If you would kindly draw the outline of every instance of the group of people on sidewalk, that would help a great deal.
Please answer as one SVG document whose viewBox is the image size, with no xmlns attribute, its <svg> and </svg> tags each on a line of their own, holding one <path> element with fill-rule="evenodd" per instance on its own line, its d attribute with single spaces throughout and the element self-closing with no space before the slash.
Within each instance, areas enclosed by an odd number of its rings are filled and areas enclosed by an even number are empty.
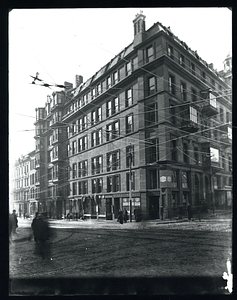
<svg viewBox="0 0 237 300">
<path fill-rule="evenodd" d="M 119 213 L 117 221 L 118 222 L 121 224 L 123 224 L 123 222 L 127 223 L 128 219 L 129 219 L 127 210 L 126 209 L 125 207 L 124 210 L 121 209 L 120 208 Z M 135 207 L 134 212 L 135 221 L 138 222 L 142 221 L 142 214 L 140 209 L 136 208 Z"/>
<path fill-rule="evenodd" d="M 118 222 L 121 224 L 123 224 L 123 222 L 127 223 L 128 217 L 128 213 L 126 209 L 124 207 L 124 212 L 123 210 L 119 210 L 119 213 L 117 221 Z"/>
</svg>

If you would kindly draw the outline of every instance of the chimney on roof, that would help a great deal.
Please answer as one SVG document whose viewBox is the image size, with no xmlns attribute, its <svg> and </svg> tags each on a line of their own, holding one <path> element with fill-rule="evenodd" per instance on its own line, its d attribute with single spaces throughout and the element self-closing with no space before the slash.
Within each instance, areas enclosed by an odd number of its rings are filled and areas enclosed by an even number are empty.
<svg viewBox="0 0 237 300">
<path fill-rule="evenodd" d="M 135 19 L 133 20 L 134 26 L 134 43 L 133 41 L 134 47 L 140 43 L 144 40 L 146 35 L 145 30 L 146 32 L 145 25 L 145 20 L 146 16 L 144 14 L 143 16 L 143 11 L 140 11 L 140 13 L 136 15 Z"/>
<path fill-rule="evenodd" d="M 213 70 L 214 70 L 214 66 L 213 63 L 211 63 L 208 65 L 209 67 L 210 68 Z"/>
<path fill-rule="evenodd" d="M 83 84 L 83 77 L 80 75 L 76 75 L 75 78 L 75 82 L 77 88 L 82 82 Z"/>
<path fill-rule="evenodd" d="M 65 89 L 66 90 L 72 89 L 73 88 L 73 84 L 65 81 L 64 83 Z"/>
</svg>

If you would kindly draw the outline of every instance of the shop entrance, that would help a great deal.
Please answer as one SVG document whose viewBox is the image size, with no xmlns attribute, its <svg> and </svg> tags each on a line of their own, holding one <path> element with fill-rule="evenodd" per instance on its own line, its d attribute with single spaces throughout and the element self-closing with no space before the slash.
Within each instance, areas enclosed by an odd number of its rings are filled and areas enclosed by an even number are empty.
<svg viewBox="0 0 237 300">
<path fill-rule="evenodd" d="M 158 219 L 159 217 L 159 196 L 150 196 L 149 209 L 150 220 L 151 219 Z"/>
<path fill-rule="evenodd" d="M 120 198 L 114 198 L 114 216 L 117 220 L 119 214 L 120 204 Z"/>
<path fill-rule="evenodd" d="M 106 220 L 112 220 L 112 198 L 107 198 L 106 201 Z"/>
</svg>

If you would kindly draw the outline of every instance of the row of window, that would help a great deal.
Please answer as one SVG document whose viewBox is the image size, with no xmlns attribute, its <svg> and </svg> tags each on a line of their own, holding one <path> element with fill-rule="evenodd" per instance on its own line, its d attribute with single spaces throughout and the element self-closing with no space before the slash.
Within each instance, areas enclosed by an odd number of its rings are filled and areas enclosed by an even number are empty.
<svg viewBox="0 0 237 300">
<path fill-rule="evenodd" d="M 86 115 L 73 122 L 72 125 L 67 127 L 68 138 L 88 128 L 90 123 L 91 127 L 92 126 L 96 124 L 101 121 L 102 121 L 102 109 L 103 108 L 99 107 L 95 109 L 90 113 L 91 116 L 89 121 L 89 115 Z M 120 106 L 119 97 L 114 97 L 116 98 L 111 99 L 106 102 L 106 118 L 107 118 L 119 112 L 120 110 Z M 126 90 L 125 95 L 125 107 L 129 107 L 133 104 L 132 89 L 130 88 Z"/>
<path fill-rule="evenodd" d="M 121 156 L 120 149 L 112 151 L 106 154 L 106 168 L 107 172 L 117 170 L 121 168 Z M 88 175 L 88 160 L 84 160 L 77 163 L 73 163 L 72 166 L 72 178 L 74 179 L 78 177 L 84 177 Z M 91 160 L 91 175 L 103 173 L 103 155 L 98 155 L 100 156 L 92 157 Z M 130 164 L 134 166 L 135 162 L 134 151 L 134 145 L 131 145 L 126 147 L 126 167 L 129 168 Z"/>
<path fill-rule="evenodd" d="M 115 121 L 111 123 L 106 125 L 106 130 L 104 136 L 101 128 L 92 132 L 91 135 L 91 147 L 93 147 L 102 144 L 104 138 L 107 142 L 108 141 L 114 140 L 120 136 L 120 123 L 119 121 Z M 70 152 L 70 149 L 72 149 L 72 156 L 73 155 L 77 153 L 88 149 L 88 136 L 86 135 L 78 139 L 78 143 L 76 140 L 72 142 L 72 148 L 68 144 L 68 156 Z M 132 133 L 134 130 L 134 124 L 133 115 L 131 114 L 125 117 L 126 134 Z"/>
<path fill-rule="evenodd" d="M 137 66 L 137 57 L 130 61 L 129 61 L 123 66 L 118 70 L 115 71 L 105 79 L 94 87 L 91 88 L 90 92 L 86 93 L 66 109 L 65 114 L 66 115 L 76 110 L 81 108 L 92 100 L 109 89 L 114 85 L 127 76 L 129 76 L 132 72 Z"/>
<path fill-rule="evenodd" d="M 38 188 L 31 188 L 30 191 L 25 191 L 14 193 L 14 201 L 21 201 L 19 200 L 24 201 L 30 199 L 34 199 L 39 198 L 40 189 Z"/>
<path fill-rule="evenodd" d="M 117 175 L 107 176 L 106 181 L 107 179 L 107 187 L 106 192 L 116 192 L 121 191 L 121 174 Z M 74 182 L 72 184 L 72 195 L 77 195 L 88 194 L 88 182 L 89 181 L 85 180 L 84 181 Z M 103 178 L 96 178 L 91 180 L 91 192 L 94 193 L 100 193 L 105 192 L 104 189 L 103 182 Z M 126 191 L 129 191 L 130 187 L 130 174 L 126 172 Z M 135 191 L 135 176 L 133 171 L 131 174 L 131 189 Z"/>
<path fill-rule="evenodd" d="M 206 74 L 205 71 L 201 71 L 194 63 L 189 61 L 184 55 L 180 53 L 169 44 L 167 44 L 167 54 L 171 59 L 175 60 L 184 68 L 186 68 L 191 71 L 192 74 L 199 77 L 203 82 L 211 84 L 212 88 L 215 88 L 216 84 L 213 78 L 209 78 Z M 222 88 L 222 87 L 219 83 L 218 88 L 221 92 Z"/>
<path fill-rule="evenodd" d="M 183 154 L 179 156 L 181 158 L 182 156 L 184 164 L 185 163 L 192 163 L 196 164 L 205 163 L 210 161 L 210 156 L 208 152 L 206 154 L 204 150 L 200 151 L 199 145 L 195 144 L 193 146 L 191 151 L 188 146 L 188 141 L 184 141 L 182 149 L 179 150 L 177 147 L 177 140 L 172 140 L 171 143 L 171 151 L 172 149 L 171 158 L 172 160 L 177 162 L 178 160 L 178 153 Z M 232 156 L 229 154 L 221 153 L 221 167 L 226 170 L 232 172 Z M 219 149 L 218 152 L 219 154 Z"/>
</svg>

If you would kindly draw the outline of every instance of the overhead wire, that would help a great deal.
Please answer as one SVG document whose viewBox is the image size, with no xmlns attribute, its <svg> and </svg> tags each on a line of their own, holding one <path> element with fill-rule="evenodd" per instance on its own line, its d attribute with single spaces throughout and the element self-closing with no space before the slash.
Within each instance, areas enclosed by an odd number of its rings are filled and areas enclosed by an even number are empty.
<svg viewBox="0 0 237 300">
<path fill-rule="evenodd" d="M 158 77 L 157 75 L 150 72 L 150 74 L 157 76 L 159 79 L 160 77 Z M 179 106 L 182 106 L 182 105 L 187 105 L 186 103 L 184 104 L 179 105 Z M 126 60 L 124 58 L 121 59 Z M 202 101 L 206 101 L 206 100 L 202 100 Z M 143 70 L 147 71 L 146 69 Z M 110 94 L 110 95 L 113 95 L 113 94 Z M 165 109 L 168 109 L 168 108 L 165 108 Z M 145 140 L 143 142 L 146 142 Z M 163 80 L 165 80 L 162 78 Z M 220 97 L 222 97 L 221 95 Z M 96 128 L 96 127 L 93 127 Z M 168 82 L 167 80 L 166 80 Z M 177 106 L 178 107 L 178 105 Z M 89 124 L 89 122 L 88 123 Z M 149 72 L 149 71 L 148 71 Z M 109 93 L 108 94 L 109 94 Z M 70 123 L 69 123 L 70 124 Z"/>
</svg>

